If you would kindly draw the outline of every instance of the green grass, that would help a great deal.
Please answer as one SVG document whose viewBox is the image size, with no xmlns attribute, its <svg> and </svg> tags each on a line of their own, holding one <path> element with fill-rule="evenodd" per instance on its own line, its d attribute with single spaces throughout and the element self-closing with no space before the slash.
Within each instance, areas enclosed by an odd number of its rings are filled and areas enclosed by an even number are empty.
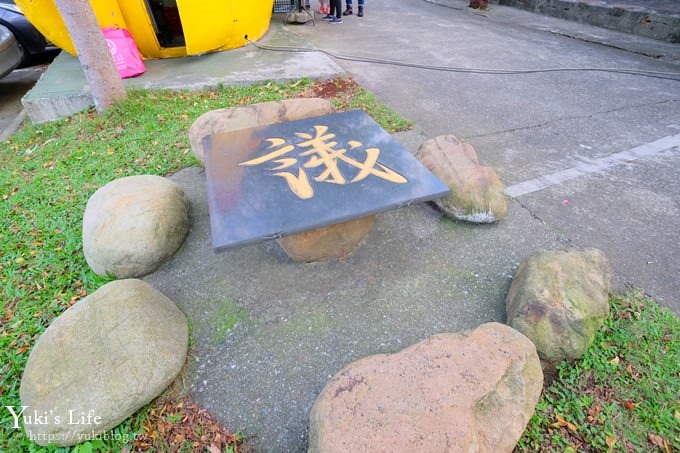
<svg viewBox="0 0 680 453">
<path fill-rule="evenodd" d="M 680 320 L 669 311 L 638 292 L 632 292 L 624 296 L 611 298 L 612 312 L 584 357 L 573 363 L 562 362 L 558 367 L 556 378 L 544 393 L 518 447 L 517 451 L 552 451 L 559 452 L 590 451 L 603 452 L 612 451 L 661 452 L 680 451 Z"/>
<path fill-rule="evenodd" d="M 220 88 L 200 92 L 132 91 L 124 102 L 101 115 L 89 111 L 64 120 L 24 128 L 0 146 L 0 282 L 0 400 L 3 406 L 20 406 L 19 387 L 22 372 L 32 345 L 53 319 L 74 303 L 110 280 L 96 275 L 90 270 L 83 256 L 81 242 L 81 221 L 87 201 L 96 189 L 119 177 L 141 174 L 167 175 L 198 162 L 190 151 L 187 130 L 197 117 L 210 110 L 294 97 L 313 91 L 314 84 L 307 79 L 292 83 L 272 83 L 243 87 Z M 22 430 L 14 430 L 12 415 L 0 406 L 0 451 L 56 451 L 41 448 L 29 441 Z M 72 451 L 95 449 L 120 451 L 127 443 L 114 439 L 129 438 L 138 433 L 146 415 L 144 409 L 108 434 L 115 440 L 89 442 Z M 393 131 L 392 123 L 404 127 L 398 116 L 386 109 L 369 93 L 358 88 L 356 95 L 362 99 L 351 107 L 362 107 L 387 129 Z"/>
</svg>

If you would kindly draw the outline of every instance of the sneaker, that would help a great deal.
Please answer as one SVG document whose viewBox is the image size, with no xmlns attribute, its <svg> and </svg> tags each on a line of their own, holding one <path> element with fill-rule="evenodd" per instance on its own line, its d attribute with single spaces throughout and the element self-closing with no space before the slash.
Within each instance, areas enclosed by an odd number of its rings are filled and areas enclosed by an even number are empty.
<svg viewBox="0 0 680 453">
<path fill-rule="evenodd" d="M 323 20 L 325 20 L 329 21 L 335 18 L 335 16 L 328 14 L 323 17 Z"/>
<path fill-rule="evenodd" d="M 359 17 L 363 17 L 364 15 L 363 7 L 359 7 L 359 9 L 357 15 Z"/>
<path fill-rule="evenodd" d="M 343 13 L 344 16 L 352 15 L 353 13 L 353 11 L 351 7 L 348 7 Z"/>
<path fill-rule="evenodd" d="M 329 23 L 332 24 L 339 24 L 343 23 L 343 19 L 341 18 L 336 18 L 329 20 Z"/>
</svg>

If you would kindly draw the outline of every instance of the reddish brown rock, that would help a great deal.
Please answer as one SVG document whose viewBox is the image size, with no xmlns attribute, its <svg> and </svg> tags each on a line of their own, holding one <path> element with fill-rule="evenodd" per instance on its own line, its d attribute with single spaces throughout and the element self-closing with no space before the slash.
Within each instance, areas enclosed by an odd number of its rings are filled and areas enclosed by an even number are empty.
<svg viewBox="0 0 680 453">
<path fill-rule="evenodd" d="M 488 6 L 488 0 L 471 0 L 468 6 L 474 9 L 486 9 Z"/>
<path fill-rule="evenodd" d="M 480 165 L 475 150 L 470 144 L 464 143 L 452 135 L 444 135 L 425 141 L 416 153 L 416 157 L 441 180 L 450 187 L 452 191 L 451 195 L 435 200 L 435 204 L 447 215 L 457 220 L 479 223 L 492 223 L 500 220 L 505 216 L 507 209 L 507 204 L 504 193 L 504 187 L 493 168 Z"/>
<path fill-rule="evenodd" d="M 533 413 L 542 389 L 543 377 L 538 356 L 532 342 L 510 327 L 497 323 L 487 323 L 474 330 L 459 333 L 439 334 L 397 353 L 371 356 L 350 364 L 338 373 L 324 388 L 311 411 L 310 420 L 309 452 L 466 452 L 511 452 Z"/>
<path fill-rule="evenodd" d="M 361 242 L 367 236 L 375 221 L 375 216 L 373 215 L 297 234 L 279 239 L 278 243 L 292 260 L 298 262 L 313 262 L 333 258 L 343 258 L 350 254 Z"/>
<path fill-rule="evenodd" d="M 192 125 L 189 130 L 189 137 L 193 152 L 199 161 L 203 164 L 204 158 L 203 138 L 209 135 L 222 132 L 228 132 L 313 117 L 334 113 L 335 109 L 329 101 L 321 98 L 299 98 L 280 101 L 274 101 L 232 108 L 214 110 L 201 115 Z"/>
</svg>

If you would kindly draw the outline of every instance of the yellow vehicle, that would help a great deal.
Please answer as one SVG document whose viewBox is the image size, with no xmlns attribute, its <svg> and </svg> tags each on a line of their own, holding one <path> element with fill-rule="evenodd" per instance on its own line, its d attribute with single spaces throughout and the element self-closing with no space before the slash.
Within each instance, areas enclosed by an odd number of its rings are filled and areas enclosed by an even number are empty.
<svg viewBox="0 0 680 453">
<path fill-rule="evenodd" d="M 114 27 L 127 29 L 135 40 L 141 54 L 146 58 L 162 58 L 194 55 L 240 47 L 246 44 L 245 35 L 252 40 L 260 39 L 269 29 L 274 0 L 89 0 L 92 6 L 101 28 Z M 49 40 L 72 55 L 76 54 L 71 38 L 53 0 L 15 0 L 17 4 L 35 27 Z"/>
</svg>

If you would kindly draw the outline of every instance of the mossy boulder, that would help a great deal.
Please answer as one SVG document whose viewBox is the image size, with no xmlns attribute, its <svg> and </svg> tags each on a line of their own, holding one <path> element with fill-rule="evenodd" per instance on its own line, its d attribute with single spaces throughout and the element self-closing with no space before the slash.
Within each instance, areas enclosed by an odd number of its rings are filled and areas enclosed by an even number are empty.
<svg viewBox="0 0 680 453">
<path fill-rule="evenodd" d="M 539 251 L 522 262 L 513 280 L 506 301 L 508 324 L 521 332 L 533 341 L 541 358 L 550 362 L 581 357 L 590 346 L 596 333 L 610 312 L 608 300 L 611 272 L 609 261 L 601 250 L 591 249 L 579 250 Z"/>
<path fill-rule="evenodd" d="M 31 352 L 23 374 L 20 386 L 21 405 L 28 406 L 24 414 L 39 414 L 24 423 L 28 437 L 40 445 L 52 443 L 63 447 L 85 442 L 113 428 L 161 393 L 175 378 L 184 364 L 188 347 L 188 323 L 186 317 L 172 301 L 145 282 L 137 279 L 125 279 L 108 283 L 67 310 L 53 322 L 39 338 Z"/>
<path fill-rule="evenodd" d="M 280 101 L 273 101 L 243 106 L 213 110 L 203 114 L 193 123 L 189 130 L 189 138 L 193 153 L 200 162 L 204 163 L 204 154 L 203 139 L 212 134 L 229 132 L 297 120 L 334 113 L 335 109 L 329 100 L 318 98 L 300 98 Z"/>
</svg>

